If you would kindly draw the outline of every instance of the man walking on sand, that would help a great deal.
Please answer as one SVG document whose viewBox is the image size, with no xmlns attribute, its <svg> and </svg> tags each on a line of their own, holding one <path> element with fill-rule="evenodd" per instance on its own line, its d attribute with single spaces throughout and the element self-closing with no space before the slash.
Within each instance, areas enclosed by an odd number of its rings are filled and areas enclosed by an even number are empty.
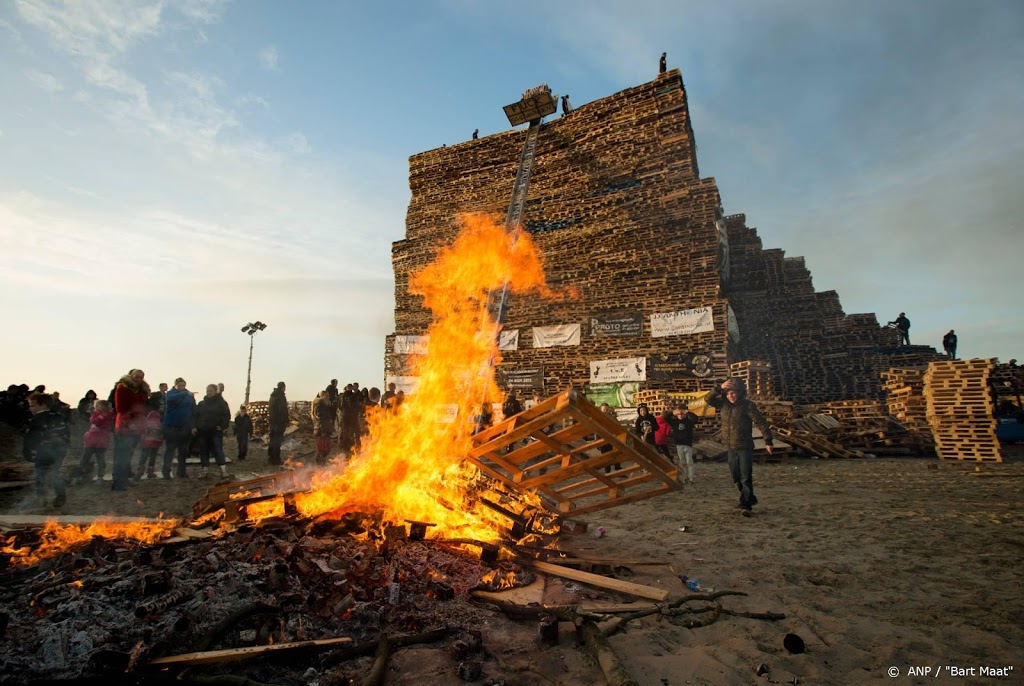
<svg viewBox="0 0 1024 686">
<path fill-rule="evenodd" d="M 755 425 L 762 433 L 768 454 L 772 453 L 773 437 L 767 421 L 754 403 L 747 399 L 745 385 L 741 379 L 730 378 L 713 390 L 707 399 L 707 404 L 719 410 L 721 417 L 721 431 L 722 441 L 728 449 L 728 463 L 733 480 L 740 492 L 739 509 L 744 516 L 750 516 L 754 505 L 758 502 L 754 493 L 752 475 L 754 447 L 752 429 Z"/>
</svg>

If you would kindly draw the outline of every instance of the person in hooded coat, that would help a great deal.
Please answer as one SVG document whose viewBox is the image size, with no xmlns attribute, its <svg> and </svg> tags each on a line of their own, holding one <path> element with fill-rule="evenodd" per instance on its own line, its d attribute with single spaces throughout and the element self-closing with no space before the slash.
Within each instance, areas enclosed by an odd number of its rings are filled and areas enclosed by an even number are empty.
<svg viewBox="0 0 1024 686">
<path fill-rule="evenodd" d="M 753 461 L 753 427 L 757 427 L 762 433 L 768 454 L 772 452 L 773 437 L 768 422 L 754 403 L 747 398 L 745 385 L 741 379 L 730 378 L 714 389 L 707 398 L 707 404 L 719 410 L 721 423 L 721 441 L 728 449 L 728 463 L 733 480 L 740 492 L 739 508 L 745 516 L 749 516 L 753 506 L 758 502 L 754 492 L 752 475 Z"/>
</svg>

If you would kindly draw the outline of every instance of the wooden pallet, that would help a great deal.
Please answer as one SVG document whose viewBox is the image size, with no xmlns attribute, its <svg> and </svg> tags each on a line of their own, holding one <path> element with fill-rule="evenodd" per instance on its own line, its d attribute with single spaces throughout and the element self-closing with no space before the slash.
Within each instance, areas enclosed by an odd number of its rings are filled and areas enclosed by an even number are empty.
<svg viewBox="0 0 1024 686">
<path fill-rule="evenodd" d="M 293 471 L 288 471 L 264 476 L 242 481 L 225 483 L 216 485 L 208 490 L 193 506 L 193 516 L 197 517 L 220 508 L 234 496 L 238 498 L 239 494 L 252 493 L 255 497 L 259 497 L 304 489 L 309 487 L 309 474 Z"/>
<path fill-rule="evenodd" d="M 486 474 L 502 482 L 512 489 L 537 493 L 547 508 L 558 513 L 583 514 L 677 490 L 679 486 L 677 468 L 639 437 L 629 432 L 612 418 L 603 414 L 575 388 L 570 388 L 473 436 L 474 447 L 466 457 Z M 612 472 L 605 474 L 604 467 L 610 467 Z"/>
<path fill-rule="evenodd" d="M 932 431 L 938 456 L 944 460 L 971 460 L 993 462 L 1002 462 L 1001 448 L 996 435 L 989 388 L 989 375 L 996 365 L 992 359 L 937 361 L 930 364 L 924 375 L 924 394 L 926 402 L 926 417 Z"/>
</svg>

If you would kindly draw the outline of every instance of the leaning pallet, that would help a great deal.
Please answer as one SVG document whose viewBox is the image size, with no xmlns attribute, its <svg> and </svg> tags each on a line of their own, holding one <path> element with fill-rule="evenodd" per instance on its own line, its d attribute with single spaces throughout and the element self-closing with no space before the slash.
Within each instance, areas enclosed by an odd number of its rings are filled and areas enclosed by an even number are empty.
<svg viewBox="0 0 1024 686">
<path fill-rule="evenodd" d="M 954 360 L 930 363 L 924 377 L 924 394 L 927 404 L 927 418 L 934 436 L 937 453 L 940 459 L 1002 462 L 1000 445 L 996 436 L 989 387 L 989 377 L 995 365 L 994 359 L 974 359 L 970 360 Z"/>
<path fill-rule="evenodd" d="M 514 489 L 536 492 L 546 507 L 558 513 L 584 514 L 679 489 L 677 468 L 651 446 L 600 411 L 575 388 L 570 388 L 471 437 L 475 445 L 466 457 L 486 474 Z"/>
</svg>

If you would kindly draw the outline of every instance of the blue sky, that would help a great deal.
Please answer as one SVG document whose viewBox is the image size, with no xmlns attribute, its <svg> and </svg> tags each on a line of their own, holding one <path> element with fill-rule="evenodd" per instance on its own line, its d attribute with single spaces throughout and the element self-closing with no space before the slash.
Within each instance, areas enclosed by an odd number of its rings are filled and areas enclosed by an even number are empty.
<svg viewBox="0 0 1024 686">
<path fill-rule="evenodd" d="M 805 257 L 818 290 L 836 289 L 847 313 L 877 312 L 883 322 L 905 310 L 913 322 L 912 341 L 937 345 L 949 327 L 959 331 L 961 356 L 1024 357 L 1019 299 L 1024 241 L 1024 78 L 1024 5 L 1007 0 L 945 1 L 609 2 L 338 2 L 13 0 L 0 5 L 0 287 L 6 323 L 0 366 L 2 382 L 44 383 L 75 400 L 89 387 L 104 392 L 130 367 L 142 367 L 152 383 L 185 375 L 193 389 L 223 380 L 231 403 L 243 399 L 248 343 L 241 325 L 259 318 L 270 325 L 256 340 L 252 398 L 264 399 L 278 380 L 288 381 L 291 399 L 308 399 L 331 378 L 380 385 L 384 336 L 393 331 L 392 242 L 403 237 L 410 154 L 507 129 L 501 107 L 541 81 L 579 105 L 653 78 L 661 50 L 683 73 L 690 100 L 702 175 L 716 177 L 727 214 L 744 212 L 767 246 Z"/>
</svg>

